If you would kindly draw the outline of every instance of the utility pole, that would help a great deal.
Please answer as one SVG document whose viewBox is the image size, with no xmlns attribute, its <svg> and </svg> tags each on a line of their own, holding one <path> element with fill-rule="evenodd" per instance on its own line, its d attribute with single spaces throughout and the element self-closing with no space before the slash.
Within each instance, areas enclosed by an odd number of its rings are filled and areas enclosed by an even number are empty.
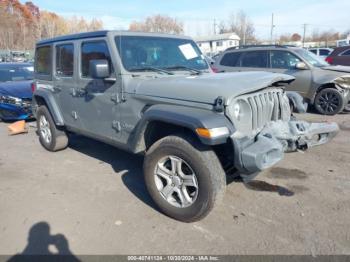
<svg viewBox="0 0 350 262">
<path fill-rule="evenodd" d="M 274 23 L 274 14 L 272 13 L 271 28 L 270 43 L 273 44 L 273 31 L 275 26 Z"/>
<path fill-rule="evenodd" d="M 306 30 L 307 24 L 303 24 L 303 37 L 302 46 L 304 49 L 305 42 Z"/>
<path fill-rule="evenodd" d="M 216 35 L 216 30 L 217 26 L 216 19 L 214 19 L 213 28 L 214 35 Z"/>
</svg>

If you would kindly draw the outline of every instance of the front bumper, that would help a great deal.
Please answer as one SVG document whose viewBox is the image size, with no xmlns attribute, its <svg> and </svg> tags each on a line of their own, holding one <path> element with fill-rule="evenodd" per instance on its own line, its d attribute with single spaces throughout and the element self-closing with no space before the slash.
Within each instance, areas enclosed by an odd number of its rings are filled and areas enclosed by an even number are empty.
<svg viewBox="0 0 350 262">
<path fill-rule="evenodd" d="M 256 176 L 257 173 L 274 165 L 284 158 L 284 153 L 288 152 L 303 151 L 309 148 L 327 143 L 338 133 L 339 129 L 338 125 L 335 123 L 310 123 L 303 121 L 293 121 L 295 120 L 287 122 L 281 121 L 271 122 L 265 126 L 263 130 L 253 138 L 245 138 L 237 140 L 232 136 L 231 138 L 234 145 L 235 155 L 235 166 L 238 170 L 241 176 L 245 179 L 251 179 Z"/>
<path fill-rule="evenodd" d="M 33 116 L 32 111 L 30 106 L 20 106 L 9 104 L 4 104 L 0 103 L 0 117 L 1 119 L 6 121 L 17 120 L 24 120 L 28 119 L 33 118 Z"/>
</svg>

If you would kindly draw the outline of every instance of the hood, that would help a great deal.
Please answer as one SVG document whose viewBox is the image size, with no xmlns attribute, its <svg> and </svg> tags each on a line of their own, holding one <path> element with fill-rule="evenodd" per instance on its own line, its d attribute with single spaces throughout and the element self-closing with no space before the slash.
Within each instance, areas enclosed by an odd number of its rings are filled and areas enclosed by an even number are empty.
<svg viewBox="0 0 350 262">
<path fill-rule="evenodd" d="M 230 103 L 231 100 L 240 95 L 266 88 L 278 82 L 289 83 L 293 81 L 294 77 L 288 75 L 264 72 L 235 72 L 231 73 L 220 73 L 216 74 L 212 73 L 193 76 L 173 76 L 151 79 L 147 79 L 139 78 L 134 80 L 137 81 L 136 86 L 133 91 L 138 95 L 142 95 L 172 99 L 183 100 L 194 102 L 210 104 L 214 104 L 215 100 L 220 96 L 226 99 L 226 105 Z"/>
<path fill-rule="evenodd" d="M 339 72 L 346 73 L 350 73 L 350 66 L 325 66 L 327 67 L 323 67 L 320 69 L 326 70 Z"/>
<path fill-rule="evenodd" d="M 32 98 L 32 96 L 31 83 L 34 81 L 14 81 L 12 82 L 3 82 L 5 83 L 0 82 L 0 94 L 5 95 L 11 96 L 24 99 L 25 98 Z"/>
</svg>

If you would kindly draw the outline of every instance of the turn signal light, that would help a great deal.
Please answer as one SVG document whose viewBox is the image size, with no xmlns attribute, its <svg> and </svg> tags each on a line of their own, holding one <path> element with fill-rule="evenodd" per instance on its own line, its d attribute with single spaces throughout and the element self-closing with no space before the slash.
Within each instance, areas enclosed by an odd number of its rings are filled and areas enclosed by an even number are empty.
<svg viewBox="0 0 350 262">
<path fill-rule="evenodd" d="M 32 84 L 31 82 L 31 87 L 32 93 L 34 93 L 36 89 L 36 84 L 34 81 Z"/>
<path fill-rule="evenodd" d="M 198 128 L 196 129 L 196 133 L 200 136 L 204 138 L 215 138 L 224 136 L 228 136 L 229 135 L 229 131 L 227 127 L 220 127 L 218 128 L 214 128 L 210 129 L 204 128 Z"/>
</svg>

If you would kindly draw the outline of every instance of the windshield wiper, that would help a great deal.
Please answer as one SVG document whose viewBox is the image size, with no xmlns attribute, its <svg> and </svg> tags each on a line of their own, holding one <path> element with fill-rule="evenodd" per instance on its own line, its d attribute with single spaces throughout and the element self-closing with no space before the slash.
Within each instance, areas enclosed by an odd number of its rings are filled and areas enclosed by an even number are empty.
<svg viewBox="0 0 350 262">
<path fill-rule="evenodd" d="M 183 69 L 184 70 L 193 72 L 193 73 L 198 75 L 202 74 L 202 71 L 200 70 L 185 66 L 180 65 L 177 65 L 173 66 L 167 67 L 164 69 L 172 70 L 181 69 L 179 70 Z"/>
<path fill-rule="evenodd" d="M 155 67 L 150 66 L 147 66 L 143 67 L 132 67 L 127 70 L 131 72 L 140 71 L 152 71 L 160 73 L 164 73 L 169 75 L 173 75 L 175 74 L 167 70 Z"/>
</svg>

